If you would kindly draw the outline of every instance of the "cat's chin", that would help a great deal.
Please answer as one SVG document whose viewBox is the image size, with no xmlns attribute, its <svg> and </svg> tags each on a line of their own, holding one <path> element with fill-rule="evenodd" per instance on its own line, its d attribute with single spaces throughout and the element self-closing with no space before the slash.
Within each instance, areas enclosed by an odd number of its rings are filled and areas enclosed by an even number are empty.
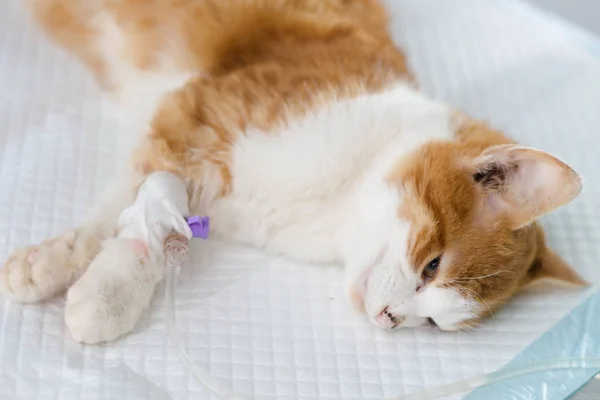
<svg viewBox="0 0 600 400">
<path fill-rule="evenodd" d="M 359 314 L 363 315 L 367 313 L 365 305 L 365 300 L 367 293 L 367 289 L 369 280 L 373 269 L 373 264 L 363 269 L 356 277 L 351 279 L 349 283 L 348 292 L 348 296 L 351 304 L 354 310 Z"/>
</svg>

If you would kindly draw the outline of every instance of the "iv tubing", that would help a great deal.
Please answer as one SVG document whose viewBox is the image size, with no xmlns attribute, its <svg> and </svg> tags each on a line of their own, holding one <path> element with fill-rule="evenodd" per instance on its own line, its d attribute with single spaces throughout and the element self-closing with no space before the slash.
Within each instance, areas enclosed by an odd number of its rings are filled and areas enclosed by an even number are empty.
<svg viewBox="0 0 600 400">
<path fill-rule="evenodd" d="M 554 370 L 571 369 L 600 370 L 600 358 L 563 358 L 559 359 L 552 359 L 529 363 L 521 367 L 517 367 L 512 369 L 498 371 L 466 379 L 449 384 L 431 387 L 426 389 L 390 399 L 391 400 L 424 400 L 435 399 L 461 393 L 481 387 L 526 375 Z"/>
<path fill-rule="evenodd" d="M 166 326 L 169 340 L 184 364 L 199 382 L 208 390 L 223 400 L 244 400 L 244 399 L 221 388 L 195 364 L 184 348 L 176 325 L 175 304 L 175 289 L 179 272 L 187 256 L 188 250 L 188 238 L 174 232 L 166 238 L 164 247 L 167 269 L 167 282 L 165 295 L 166 309 Z M 535 362 L 509 370 L 503 370 L 469 378 L 453 383 L 427 388 L 423 390 L 392 398 L 387 400 L 426 400 L 435 399 L 465 392 L 484 386 L 531 374 L 553 370 L 569 369 L 600 370 L 600 358 L 562 358 Z"/>
<path fill-rule="evenodd" d="M 167 281 L 165 294 L 166 310 L 166 326 L 169 339 L 175 350 L 184 364 L 199 382 L 209 391 L 224 400 L 243 400 L 243 399 L 219 387 L 213 379 L 202 371 L 193 361 L 183 346 L 181 338 L 176 324 L 175 305 L 175 289 L 177 282 L 177 277 L 188 253 L 188 239 L 181 235 L 174 233 L 165 238 L 165 253 L 167 269 Z"/>
</svg>

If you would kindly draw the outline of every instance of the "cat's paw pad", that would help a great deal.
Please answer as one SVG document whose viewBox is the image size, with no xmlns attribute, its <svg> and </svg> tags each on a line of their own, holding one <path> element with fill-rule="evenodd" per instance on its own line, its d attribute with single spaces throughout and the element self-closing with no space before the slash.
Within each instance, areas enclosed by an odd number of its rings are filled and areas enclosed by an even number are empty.
<svg viewBox="0 0 600 400">
<path fill-rule="evenodd" d="M 65 282 L 72 278 L 72 272 L 69 261 L 76 235 L 74 231 L 68 231 L 62 235 L 37 245 L 15 250 L 0 271 L 0 293 L 9 300 L 21 302 L 33 302 L 50 297 L 60 290 L 64 288 Z"/>
</svg>

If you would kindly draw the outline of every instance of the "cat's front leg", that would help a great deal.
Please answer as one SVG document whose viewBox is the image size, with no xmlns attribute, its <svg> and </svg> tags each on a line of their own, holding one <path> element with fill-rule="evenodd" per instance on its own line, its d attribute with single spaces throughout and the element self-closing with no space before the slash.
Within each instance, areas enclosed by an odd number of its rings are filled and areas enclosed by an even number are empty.
<svg viewBox="0 0 600 400">
<path fill-rule="evenodd" d="M 164 278 L 166 270 L 164 254 L 164 240 L 174 230 L 190 238 L 191 231 L 184 218 L 188 212 L 188 199 L 186 187 L 183 182 L 177 175 L 166 172 L 155 172 L 147 177 L 140 189 L 136 200 L 121 213 L 117 237 L 104 241 L 102 248 L 85 273 L 69 290 L 65 312 L 65 322 L 75 340 L 90 344 L 115 340 L 120 336 L 131 331 L 149 305 L 157 283 Z"/>
<path fill-rule="evenodd" d="M 118 216 L 125 207 L 132 202 L 135 195 L 135 184 L 141 179 L 128 171 L 113 178 L 99 202 L 82 224 L 55 237 L 38 244 L 14 250 L 0 271 L 0 294 L 9 300 L 19 302 L 33 302 L 47 299 L 69 288 L 85 271 L 87 267 L 100 250 L 103 241 L 115 235 Z"/>
</svg>

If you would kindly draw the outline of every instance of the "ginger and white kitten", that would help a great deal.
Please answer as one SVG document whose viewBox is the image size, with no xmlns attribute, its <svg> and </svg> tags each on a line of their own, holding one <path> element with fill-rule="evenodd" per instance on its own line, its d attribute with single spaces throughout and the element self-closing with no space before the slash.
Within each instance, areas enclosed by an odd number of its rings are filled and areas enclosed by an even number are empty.
<svg viewBox="0 0 600 400">
<path fill-rule="evenodd" d="M 29 0 L 32 13 L 49 35 L 90 67 L 102 85 L 118 99 L 133 122 L 125 133 L 137 142 L 131 160 L 84 223 L 73 230 L 35 246 L 15 250 L 0 273 L 0 293 L 12 300 L 26 302 L 40 301 L 68 289 L 65 321 L 74 339 L 87 343 L 110 341 L 131 330 L 148 305 L 156 284 L 165 274 L 161 248 L 139 249 L 126 239 L 116 238 L 118 216 L 135 198 L 137 189 L 150 172 L 165 170 L 178 174 L 188 185 L 191 213 L 211 216 L 213 234 L 307 261 L 342 264 L 346 267 L 348 292 L 353 305 L 379 327 L 390 328 L 434 324 L 447 331 L 470 326 L 503 304 L 522 287 L 546 277 L 577 285 L 585 282 L 545 245 L 544 236 L 535 219 L 571 201 L 581 191 L 580 177 L 564 163 L 543 151 L 517 146 L 504 135 L 416 92 L 403 55 L 393 44 L 386 30 L 387 17 L 384 8 L 374 0 Z"/>
</svg>

